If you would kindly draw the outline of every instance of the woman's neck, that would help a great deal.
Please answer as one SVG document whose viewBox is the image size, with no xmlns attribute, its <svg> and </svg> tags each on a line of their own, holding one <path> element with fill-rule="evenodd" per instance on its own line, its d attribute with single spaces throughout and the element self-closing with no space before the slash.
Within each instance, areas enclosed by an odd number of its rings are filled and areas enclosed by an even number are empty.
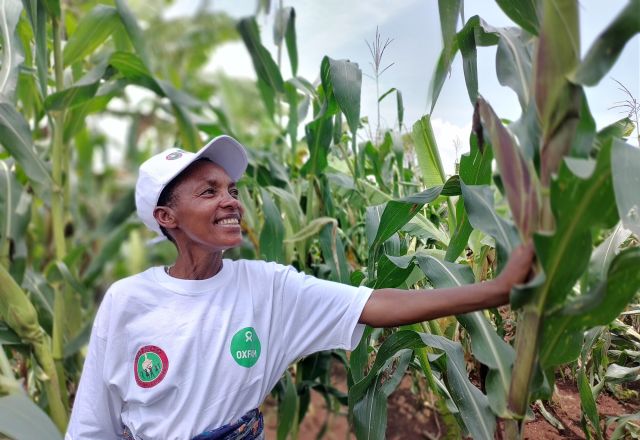
<svg viewBox="0 0 640 440">
<path fill-rule="evenodd" d="M 217 274 L 222 269 L 222 252 L 217 252 L 213 254 L 205 255 L 197 255 L 193 253 L 186 253 L 180 252 L 174 265 L 169 268 L 168 273 L 171 277 L 182 279 L 201 280 L 210 278 Z"/>
</svg>

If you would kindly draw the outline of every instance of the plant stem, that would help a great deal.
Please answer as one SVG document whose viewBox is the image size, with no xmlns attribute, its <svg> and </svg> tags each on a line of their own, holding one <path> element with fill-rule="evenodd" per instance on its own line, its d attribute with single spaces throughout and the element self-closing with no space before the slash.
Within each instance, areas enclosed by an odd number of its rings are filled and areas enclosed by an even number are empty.
<svg viewBox="0 0 640 440">
<path fill-rule="evenodd" d="M 64 232 L 65 226 L 64 179 L 65 171 L 63 131 L 64 127 L 64 111 L 58 111 L 52 113 L 53 129 L 52 160 L 52 177 L 54 184 L 52 195 L 52 226 L 53 230 L 56 260 L 62 261 L 66 255 L 66 244 Z M 56 376 L 60 392 L 60 397 L 65 407 L 68 407 L 63 360 L 65 315 L 65 296 L 63 287 L 57 286 L 55 290 L 53 328 L 51 341 L 53 358 L 57 372 Z M 56 91 L 60 91 L 64 88 L 63 77 L 63 65 L 61 45 L 62 31 L 58 19 L 54 16 L 52 20 L 54 64 Z"/>
</svg>

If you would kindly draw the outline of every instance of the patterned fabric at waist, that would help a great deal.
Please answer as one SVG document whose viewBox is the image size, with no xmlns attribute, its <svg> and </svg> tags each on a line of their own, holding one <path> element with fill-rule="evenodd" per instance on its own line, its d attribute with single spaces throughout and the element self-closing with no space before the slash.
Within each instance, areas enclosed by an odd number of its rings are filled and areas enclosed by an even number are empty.
<svg viewBox="0 0 640 440">
<path fill-rule="evenodd" d="M 215 429 L 206 431 L 192 438 L 192 440 L 264 440 L 264 434 L 263 430 L 264 426 L 263 415 L 257 408 L 248 412 L 235 422 L 223 426 Z M 123 440 L 136 440 L 136 438 L 125 425 L 123 433 Z"/>
</svg>

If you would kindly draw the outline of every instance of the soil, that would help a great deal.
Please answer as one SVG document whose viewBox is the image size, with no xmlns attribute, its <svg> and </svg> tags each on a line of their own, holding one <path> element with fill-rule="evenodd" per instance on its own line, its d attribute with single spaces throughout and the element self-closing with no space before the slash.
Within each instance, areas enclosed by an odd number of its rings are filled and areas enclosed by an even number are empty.
<svg viewBox="0 0 640 440">
<path fill-rule="evenodd" d="M 386 438 L 390 440 L 413 439 L 435 439 L 442 438 L 446 432 L 445 424 L 423 390 L 416 390 L 411 377 L 407 374 L 398 388 L 389 398 Z M 552 400 L 544 403 L 544 408 L 565 426 L 560 430 L 550 424 L 542 415 L 536 406 L 531 406 L 536 419 L 526 422 L 524 438 L 529 440 L 548 439 L 586 439 L 580 423 L 581 411 L 579 394 L 575 383 L 567 380 L 558 380 Z M 316 439 L 327 422 L 327 426 L 323 438 L 331 440 L 348 440 L 355 439 L 355 435 L 351 432 L 345 408 L 338 414 L 327 411 L 324 399 L 319 393 L 313 391 L 309 410 L 300 427 L 298 438 L 302 440 Z M 608 417 L 640 413 L 640 399 L 621 401 L 602 391 L 597 400 L 597 406 L 603 430 Z M 263 406 L 267 440 L 276 439 L 277 414 L 275 402 L 270 399 Z M 332 384 L 341 391 L 346 391 L 346 379 L 344 369 L 335 365 L 332 371 Z M 616 426 L 611 425 L 607 430 L 605 439 L 612 433 Z"/>
</svg>

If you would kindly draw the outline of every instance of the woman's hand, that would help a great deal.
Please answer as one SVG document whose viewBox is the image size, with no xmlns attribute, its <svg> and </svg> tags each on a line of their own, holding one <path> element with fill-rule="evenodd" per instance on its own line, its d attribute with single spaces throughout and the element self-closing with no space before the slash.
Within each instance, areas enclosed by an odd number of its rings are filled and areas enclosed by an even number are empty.
<svg viewBox="0 0 640 440">
<path fill-rule="evenodd" d="M 500 283 L 508 293 L 514 285 L 525 283 L 530 277 L 529 276 L 532 270 L 532 265 L 535 255 L 533 245 L 530 241 L 528 244 L 521 245 L 514 249 L 510 256 L 507 263 L 496 280 Z"/>
</svg>

